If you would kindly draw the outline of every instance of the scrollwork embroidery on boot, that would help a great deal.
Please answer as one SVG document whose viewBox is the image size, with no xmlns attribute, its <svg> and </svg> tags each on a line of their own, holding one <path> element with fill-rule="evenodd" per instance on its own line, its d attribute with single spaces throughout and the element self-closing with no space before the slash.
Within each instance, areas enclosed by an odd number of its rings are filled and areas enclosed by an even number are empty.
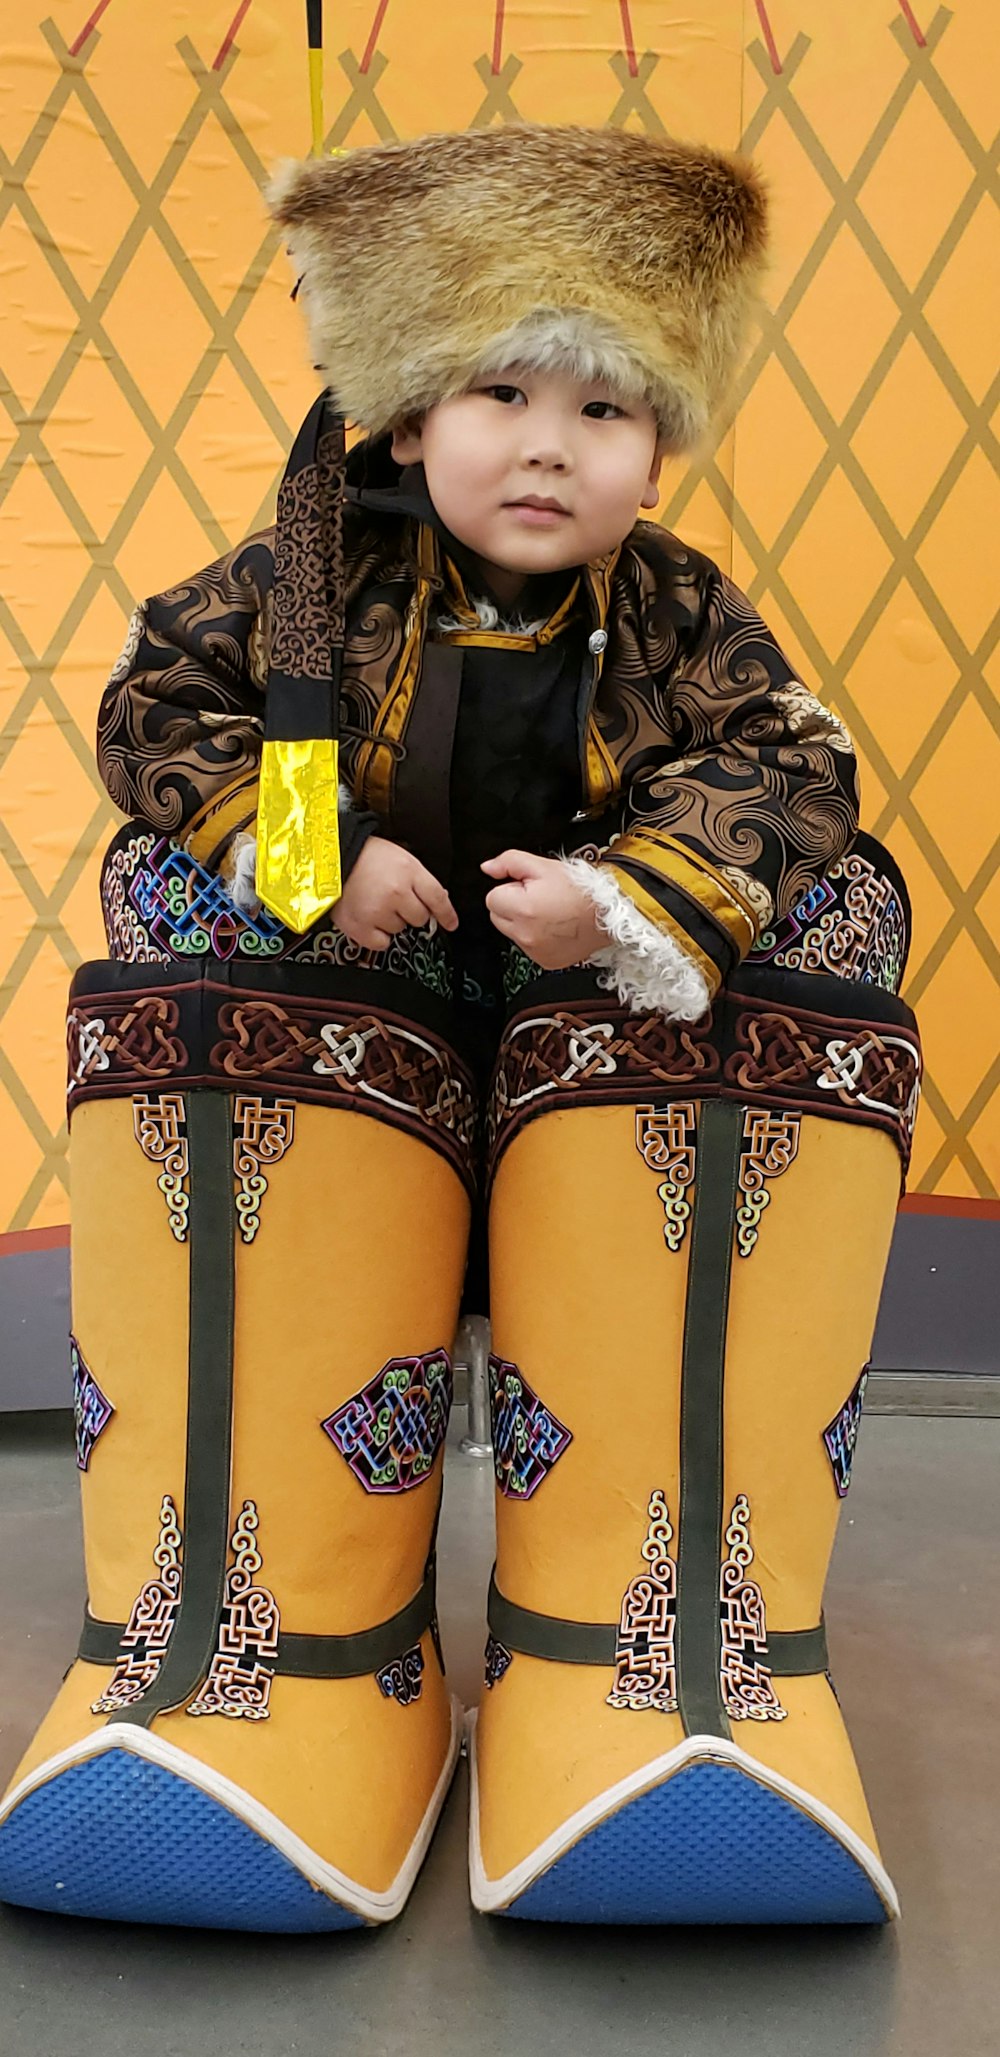
<svg viewBox="0 0 1000 2057">
<path fill-rule="evenodd" d="M 424 1658 L 420 1645 L 416 1645 L 375 1673 L 379 1690 L 385 1698 L 395 1700 L 399 1706 L 406 1707 L 420 1699 L 424 1666 Z"/>
<path fill-rule="evenodd" d="M 684 1103 L 671 1103 L 665 1106 L 641 1108 L 636 1111 L 636 1145 L 647 1167 L 664 1175 L 656 1191 L 664 1209 L 663 1235 L 668 1249 L 674 1253 L 681 1248 L 692 1212 L 692 1195 L 696 1166 L 696 1123 L 694 1108 Z"/>
<path fill-rule="evenodd" d="M 185 1712 L 190 1716 L 219 1715 L 258 1721 L 269 1718 L 269 1693 L 279 1650 L 280 1611 L 273 1593 L 265 1587 L 254 1584 L 254 1575 L 263 1566 L 256 1540 L 259 1518 L 255 1502 L 245 1499 L 230 1543 L 235 1561 L 226 1576 L 217 1647 L 205 1682 Z"/>
<path fill-rule="evenodd" d="M 748 1258 L 756 1245 L 761 1217 L 770 1200 L 767 1182 L 787 1170 L 798 1154 L 801 1123 L 799 1113 L 747 1107 L 745 1113 L 738 1177 L 741 1200 L 736 1212 L 736 1237 L 738 1253 Z"/>
<path fill-rule="evenodd" d="M 677 1588 L 675 1563 L 668 1552 L 673 1533 L 664 1492 L 654 1489 L 648 1506 L 649 1530 L 640 1552 L 648 1568 L 632 1580 L 623 1597 L 616 1646 L 616 1683 L 606 1702 L 614 1708 L 652 1709 L 665 1713 L 678 1711 L 675 1644 Z"/>
<path fill-rule="evenodd" d="M 720 1580 L 721 1643 L 721 1674 L 722 1696 L 730 1720 L 783 1720 L 788 1715 L 775 1694 L 767 1661 L 765 1607 L 760 1587 L 746 1575 L 755 1557 L 749 1534 L 750 1506 L 746 1495 L 737 1496 L 725 1535 L 728 1554 L 722 1565 Z"/>
<path fill-rule="evenodd" d="M 234 1108 L 233 1148 L 237 1214 L 240 1234 L 245 1244 L 251 1244 L 259 1231 L 261 1203 L 268 1189 L 268 1180 L 262 1166 L 273 1167 L 282 1159 L 294 1140 L 295 1106 L 294 1101 L 251 1094 L 236 1094 Z"/>
<path fill-rule="evenodd" d="M 166 1202 L 170 1231 L 179 1243 L 186 1242 L 190 1201 L 188 1188 L 189 1152 L 185 1104 L 181 1093 L 154 1095 L 140 1093 L 132 1096 L 133 1118 L 135 1137 L 148 1161 L 161 1167 L 156 1183 Z"/>
<path fill-rule="evenodd" d="M 159 1540 L 152 1557 L 160 1575 L 144 1583 L 134 1602 L 122 1638 L 114 1675 L 100 1698 L 91 1704 L 91 1712 L 112 1714 L 140 1699 L 155 1681 L 166 1653 L 180 1600 L 182 1536 L 173 1497 L 164 1495 L 161 1503 Z"/>
</svg>

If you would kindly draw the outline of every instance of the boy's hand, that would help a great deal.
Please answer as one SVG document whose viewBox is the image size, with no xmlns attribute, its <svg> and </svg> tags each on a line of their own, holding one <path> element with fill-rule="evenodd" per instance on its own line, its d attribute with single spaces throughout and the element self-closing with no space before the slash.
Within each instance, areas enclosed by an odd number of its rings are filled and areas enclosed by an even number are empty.
<svg viewBox="0 0 1000 2057">
<path fill-rule="evenodd" d="M 366 841 L 332 914 L 338 929 L 363 948 L 378 951 L 387 949 L 392 937 L 408 926 L 424 927 L 433 919 L 450 932 L 458 927 L 458 917 L 444 888 L 409 851 L 375 834 Z"/>
<path fill-rule="evenodd" d="M 608 943 L 608 936 L 600 927 L 592 900 L 569 879 L 559 860 L 510 849 L 481 867 L 490 877 L 502 881 L 487 895 L 486 903 L 494 928 L 513 941 L 544 970 L 560 970 L 585 961 Z"/>
</svg>

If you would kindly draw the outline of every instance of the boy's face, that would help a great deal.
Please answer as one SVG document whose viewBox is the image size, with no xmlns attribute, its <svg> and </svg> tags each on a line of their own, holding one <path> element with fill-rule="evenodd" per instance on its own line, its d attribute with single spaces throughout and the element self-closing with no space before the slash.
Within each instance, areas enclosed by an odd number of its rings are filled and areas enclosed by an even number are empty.
<svg viewBox="0 0 1000 2057">
<path fill-rule="evenodd" d="M 392 455 L 403 466 L 423 461 L 430 496 L 443 522 L 482 562 L 499 597 L 513 600 L 528 576 L 586 563 L 613 550 L 631 530 L 640 507 L 655 508 L 663 451 L 652 410 L 642 402 L 626 407 L 602 383 L 584 384 L 567 373 L 510 370 L 477 381 L 470 391 L 432 407 L 420 422 L 403 423 L 393 432 Z M 522 504 L 527 496 L 558 502 L 562 512 L 541 513 Z"/>
</svg>

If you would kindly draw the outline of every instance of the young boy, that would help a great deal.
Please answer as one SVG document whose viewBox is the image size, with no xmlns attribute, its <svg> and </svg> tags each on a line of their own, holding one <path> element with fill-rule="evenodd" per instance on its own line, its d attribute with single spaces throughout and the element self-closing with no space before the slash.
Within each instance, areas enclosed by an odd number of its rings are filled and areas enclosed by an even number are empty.
<svg viewBox="0 0 1000 2057">
<path fill-rule="evenodd" d="M 111 963 L 77 975 L 71 1032 L 77 1235 L 75 1344 L 92 1579 L 82 1650 L 0 1821 L 0 1889 L 21 1898 L 33 1831 L 50 1835 L 66 1768 L 99 1754 L 90 1797 L 130 1879 L 143 1830 L 131 1779 L 138 1752 L 161 1823 L 159 1918 L 334 1928 L 398 1913 L 427 1846 L 459 1748 L 434 1619 L 434 1552 L 454 1334 L 474 1224 L 467 1304 L 489 1309 L 498 1545 L 473 1805 L 472 1892 L 479 1908 L 558 1919 L 884 1919 L 895 1908 L 827 1673 L 819 1606 L 916 1090 L 913 1024 L 895 997 L 904 896 L 889 859 L 859 843 L 851 741 L 796 677 L 754 609 L 712 562 L 636 514 L 655 507 L 662 457 L 695 441 L 730 379 L 764 245 L 764 201 L 752 170 L 707 151 L 614 131 L 512 129 L 427 138 L 289 169 L 274 189 L 329 391 L 300 430 L 279 496 L 277 526 L 139 610 L 102 706 L 98 757 L 110 794 L 131 817 L 105 868 Z M 78 1810 L 56 1902 L 137 1915 L 134 1896 L 96 1883 Z M 783 1300 L 822 1248 L 839 1281 L 835 1317 L 820 1291 Z M 125 1549 L 113 1518 L 130 1454 L 136 1496 Z M 194 1885 L 182 1857 L 192 1788 L 201 1806 Z M 370 430 L 346 457 L 344 412 Z M 115 1235 L 96 1233 L 113 1188 Z M 150 1388 L 173 1427 L 155 1434 Z M 154 1196 L 137 1155 L 162 1166 Z"/>
<path fill-rule="evenodd" d="M 426 517 L 461 544 L 478 591 L 480 620 L 487 629 L 547 619 L 569 592 L 573 571 L 615 552 L 634 526 L 637 507 L 655 507 L 663 447 L 652 408 L 641 400 L 626 411 L 603 380 L 583 381 L 567 371 L 528 371 L 510 366 L 392 434 L 394 462 L 418 472 L 413 485 Z M 486 894 L 470 865 L 456 894 L 470 923 L 484 905 L 494 929 L 514 942 L 542 968 L 557 970 L 589 959 L 608 946 L 592 896 L 564 864 L 539 852 L 490 846 L 516 827 L 518 798 L 527 770 L 524 738 L 508 731 L 505 752 L 514 772 L 487 827 L 476 808 L 469 826 L 490 852 L 480 863 L 489 878 L 505 881 Z M 460 919 L 450 898 L 414 857 L 382 838 L 373 838 L 363 850 L 338 904 L 338 927 L 366 948 L 381 949 L 402 927 L 435 919 L 454 932 Z M 459 708 L 451 777 L 457 793 L 479 791 L 477 753 L 484 754 L 482 732 L 467 699 Z M 566 831 L 566 811 L 578 795 L 570 778 L 559 821 L 558 765 L 550 771 L 554 836 Z M 704 1012 L 708 992 L 696 994 L 693 1014 Z M 566 728 L 571 726 L 573 704 L 565 693 Z"/>
</svg>

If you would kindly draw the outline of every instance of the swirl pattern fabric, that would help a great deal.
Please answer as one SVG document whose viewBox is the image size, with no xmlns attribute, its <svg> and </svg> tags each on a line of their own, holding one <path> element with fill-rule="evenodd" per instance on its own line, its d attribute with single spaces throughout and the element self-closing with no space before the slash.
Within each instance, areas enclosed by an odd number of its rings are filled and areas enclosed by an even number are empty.
<svg viewBox="0 0 1000 2057">
<path fill-rule="evenodd" d="M 606 649 L 581 684 L 580 810 L 606 814 L 611 780 L 618 812 L 607 830 L 629 839 L 621 863 L 638 863 L 638 884 L 724 976 L 769 923 L 784 916 L 849 846 L 858 824 L 854 752 L 844 729 L 801 683 L 751 603 L 711 561 L 653 523 L 638 521 L 615 558 L 607 596 Z M 249 817 L 262 742 L 268 669 L 280 654 L 292 600 L 298 633 L 319 634 L 315 562 L 296 542 L 313 479 L 285 482 L 278 529 L 261 533 L 189 581 L 145 602 L 102 700 L 97 761 L 116 804 L 160 831 L 188 836 L 203 811 L 246 782 Z M 373 519 L 370 510 L 351 503 L 344 509 L 344 590 L 328 597 L 335 618 L 343 606 L 346 637 L 341 697 L 344 778 L 352 784 L 404 662 L 418 579 L 422 525 L 415 517 Z M 397 779 L 420 679 L 397 740 L 381 743 L 378 811 L 383 832 L 393 834 Z M 680 886 L 663 873 L 663 835 L 691 862 Z M 377 461 L 362 445 L 346 459 L 351 488 Z M 717 920 L 719 889 L 745 916 L 728 925 Z M 602 567 L 586 567 L 588 591 L 605 576 Z M 275 593 L 280 585 L 284 615 L 275 621 Z M 592 788 L 600 762 L 601 794 Z"/>
</svg>

